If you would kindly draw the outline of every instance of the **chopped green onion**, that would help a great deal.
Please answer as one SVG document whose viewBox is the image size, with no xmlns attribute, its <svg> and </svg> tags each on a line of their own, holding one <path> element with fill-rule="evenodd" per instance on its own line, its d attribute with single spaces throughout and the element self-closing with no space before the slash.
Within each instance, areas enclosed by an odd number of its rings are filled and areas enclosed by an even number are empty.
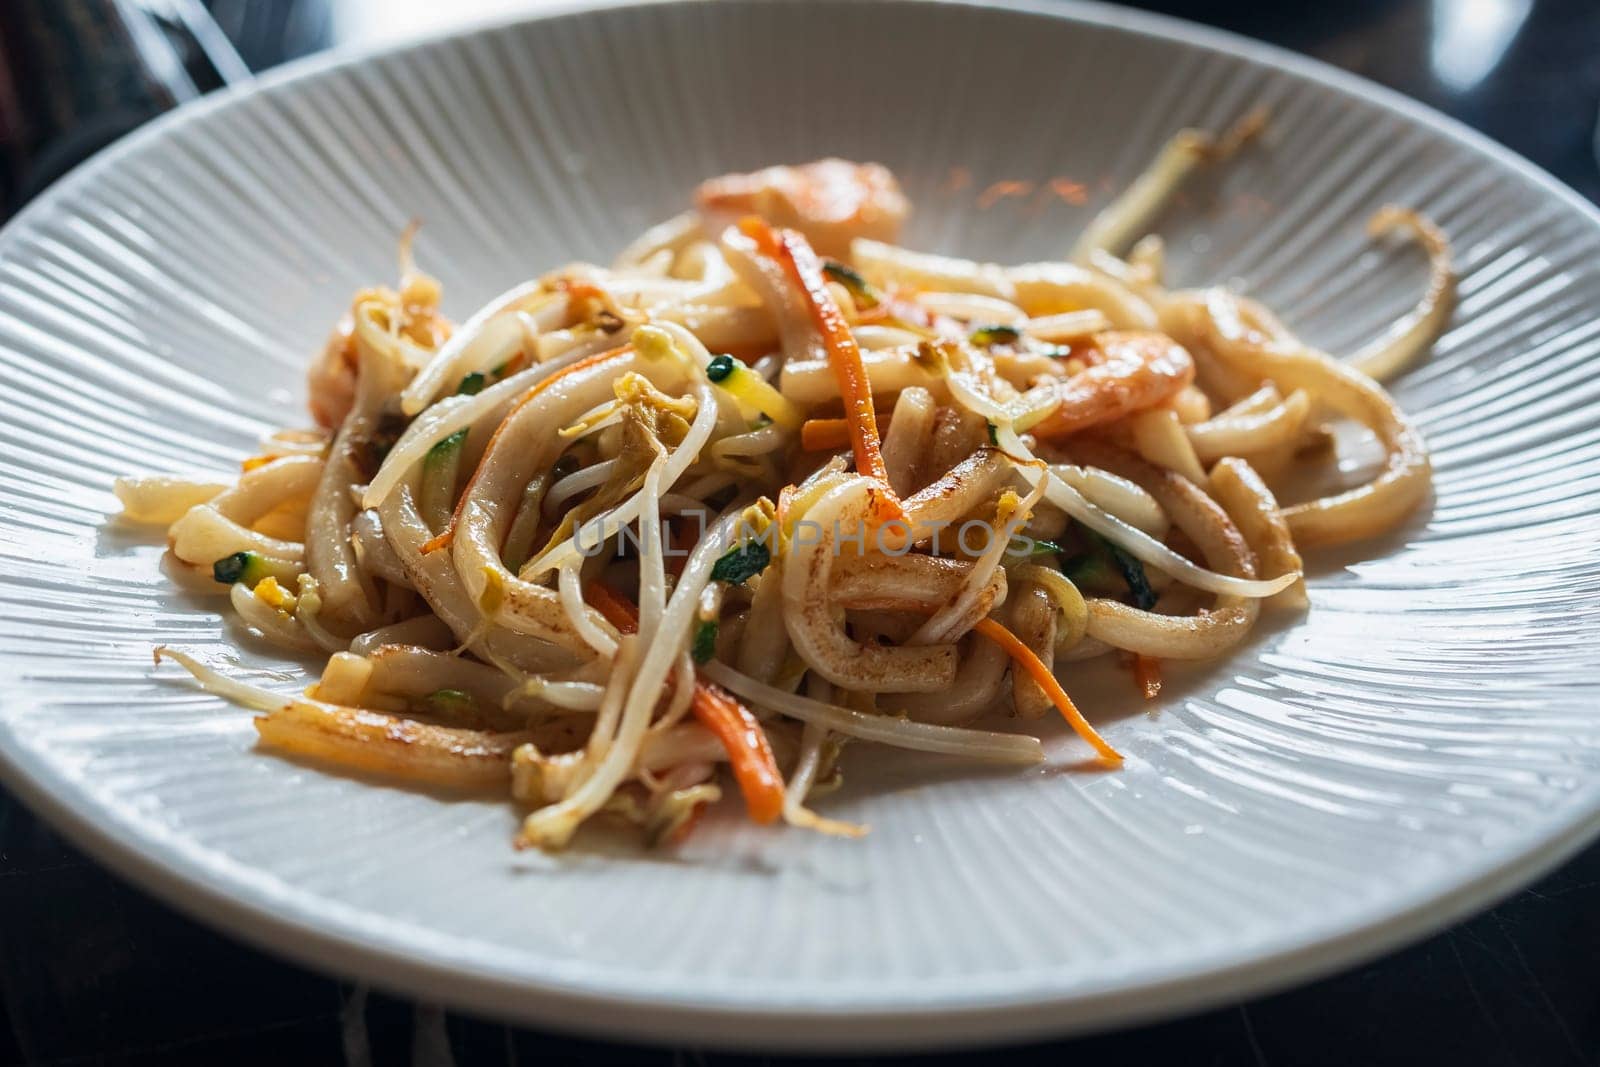
<svg viewBox="0 0 1600 1067">
<path fill-rule="evenodd" d="M 471 696 L 462 690 L 450 688 L 443 688 L 432 693 L 425 699 L 428 705 L 441 713 L 458 715 L 471 711 L 475 705 Z"/>
<path fill-rule="evenodd" d="M 698 623 L 693 639 L 691 653 L 693 660 L 698 664 L 703 664 L 712 659 L 715 653 L 715 645 L 718 633 L 718 623 L 714 620 L 704 620 Z"/>
<path fill-rule="evenodd" d="M 1001 324 L 990 324 L 975 327 L 969 335 L 969 339 L 974 345 L 985 346 L 1014 343 L 1021 339 L 1021 332 L 1013 326 Z"/>
<path fill-rule="evenodd" d="M 1149 610 L 1158 599 L 1149 584 L 1143 563 L 1112 542 L 1105 540 L 1105 545 L 1112 559 L 1127 585 L 1134 602 L 1134 606 L 1142 610 Z"/>
<path fill-rule="evenodd" d="M 1064 575 L 1081 590 L 1104 595 L 1111 595 L 1121 592 L 1125 585 L 1106 554 L 1097 547 L 1061 563 L 1061 569 Z"/>
<path fill-rule="evenodd" d="M 438 464 L 449 460 L 455 452 L 461 448 L 467 438 L 468 432 L 467 427 L 456 431 L 438 442 L 430 448 L 424 460 L 425 464 Z"/>
<path fill-rule="evenodd" d="M 790 431 L 798 430 L 804 419 L 803 410 L 783 396 L 781 392 L 735 357 L 725 354 L 714 357 L 708 364 L 706 370 L 708 379 L 730 394 L 746 414 L 763 413 Z"/>
<path fill-rule="evenodd" d="M 221 583 L 230 585 L 242 581 L 252 586 L 265 575 L 265 565 L 259 556 L 250 551 L 240 551 L 215 561 L 212 569 L 214 580 Z"/>
<path fill-rule="evenodd" d="M 770 550 L 762 541 L 751 541 L 735 546 L 716 561 L 711 572 L 711 579 L 740 586 L 766 568 L 771 560 Z"/>
<path fill-rule="evenodd" d="M 991 445 L 998 447 L 997 426 L 991 422 L 986 423 L 988 435 Z"/>
<path fill-rule="evenodd" d="M 1127 591 L 1131 596 L 1134 607 L 1149 611 L 1158 598 L 1149 584 L 1143 564 L 1116 544 L 1093 532 L 1081 530 L 1091 544 L 1089 550 L 1062 563 L 1061 570 L 1078 587 L 1106 593 Z"/>
<path fill-rule="evenodd" d="M 1030 559 L 1048 555 L 1062 555 L 1066 550 L 1060 545 L 1051 541 L 1025 537 L 1013 537 L 1007 546 L 1006 555 L 1013 560 Z"/>
<path fill-rule="evenodd" d="M 457 395 L 476 395 L 485 387 L 487 379 L 483 372 L 472 372 L 463 377 L 456 391 Z"/>
<path fill-rule="evenodd" d="M 879 298 L 874 288 L 856 271 L 847 265 L 831 259 L 825 261 L 822 268 L 825 275 L 830 279 L 840 284 L 849 292 L 859 305 L 870 307 L 876 306 L 879 302 Z"/>
</svg>

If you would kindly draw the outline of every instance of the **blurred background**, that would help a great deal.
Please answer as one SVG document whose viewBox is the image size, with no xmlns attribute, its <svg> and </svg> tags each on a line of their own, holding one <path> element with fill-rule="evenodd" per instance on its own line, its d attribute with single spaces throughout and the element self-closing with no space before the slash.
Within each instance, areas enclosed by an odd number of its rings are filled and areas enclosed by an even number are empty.
<svg viewBox="0 0 1600 1067">
<path fill-rule="evenodd" d="M 104 871 L 65 844 L 0 789 L 0 1064 L 336 1063 L 385 1065 L 612 1063 L 734 1065 L 803 1062 L 606 1044 L 503 1026 L 372 992 L 279 962 L 191 922 Z M 1174 1063 L 1202 1065 L 1600 1065 L 1600 848 L 1593 848 L 1559 872 L 1474 920 L 1384 960 L 1290 992 L 1159 1026 L 1006 1051 L 1014 1064 L 1057 1063 L 1076 1056 L 1097 1067 Z M 535 0 L 0 0 L 0 221 L 79 162 L 162 111 L 291 60 L 335 48 L 368 48 L 553 5 Z M 1357 0 L 1307 5 L 1256 0 L 1166 0 L 1135 4 L 1285 46 L 1371 78 L 1458 118 L 1537 163 L 1593 201 L 1600 201 L 1596 119 L 1600 104 L 1600 0 Z M 951 1054 L 897 1063 L 988 1063 L 993 1056 Z"/>
</svg>

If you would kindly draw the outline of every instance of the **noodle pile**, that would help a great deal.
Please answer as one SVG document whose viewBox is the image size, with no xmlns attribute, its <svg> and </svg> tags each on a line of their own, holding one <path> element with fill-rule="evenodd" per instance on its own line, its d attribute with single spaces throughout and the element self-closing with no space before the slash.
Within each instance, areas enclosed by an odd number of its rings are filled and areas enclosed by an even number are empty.
<svg viewBox="0 0 1600 1067">
<path fill-rule="evenodd" d="M 412 265 L 407 234 L 399 286 L 361 291 L 310 372 L 310 408 L 320 428 L 274 434 L 231 486 L 158 476 L 118 482 L 127 519 L 168 525 L 170 573 L 188 587 L 225 590 L 241 623 L 279 647 L 328 657 L 319 681 L 293 698 L 240 682 L 182 651 L 159 648 L 216 693 L 255 710 L 262 743 L 281 752 L 429 786 L 507 791 L 526 811 L 518 844 L 558 849 L 589 819 L 606 814 L 640 825 L 652 841 L 678 840 L 731 780 L 752 819 L 854 835 L 864 829 L 817 815 L 806 804 L 837 780 L 840 746 L 851 740 L 1019 765 L 1044 758 L 1037 738 L 967 725 L 995 710 L 1030 719 L 1059 712 L 1108 766 L 1121 761 L 1058 682 L 1089 657 L 1119 656 L 1149 697 L 1159 690 L 1161 661 L 1219 658 L 1248 635 L 1263 610 L 1305 607 L 1300 548 L 1366 538 L 1399 524 L 1429 492 L 1429 461 L 1419 434 L 1375 379 L 1398 373 L 1425 352 L 1449 315 L 1454 283 L 1445 239 L 1415 213 L 1386 207 L 1373 226 L 1414 236 L 1431 258 L 1432 278 L 1415 312 L 1348 363 L 1302 344 L 1261 305 L 1222 289 L 1167 289 L 1160 238 L 1143 235 L 1184 176 L 1231 153 L 1255 128 L 1217 139 L 1187 130 L 1088 229 L 1069 260 L 1005 266 L 913 252 L 892 243 L 909 206 L 886 169 L 834 160 L 712 180 L 700 188 L 696 208 L 645 233 L 608 269 L 577 263 L 501 294 L 461 325 L 441 316 L 439 284 Z M 1337 421 L 1364 425 L 1385 451 L 1375 478 L 1330 497 L 1280 504 L 1310 466 L 1335 467 Z"/>
</svg>

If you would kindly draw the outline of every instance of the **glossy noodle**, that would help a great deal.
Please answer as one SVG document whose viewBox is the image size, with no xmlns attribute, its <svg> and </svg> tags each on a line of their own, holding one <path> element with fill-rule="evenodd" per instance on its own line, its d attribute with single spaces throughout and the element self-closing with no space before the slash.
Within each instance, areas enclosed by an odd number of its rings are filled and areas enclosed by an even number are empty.
<svg viewBox="0 0 1600 1067">
<path fill-rule="evenodd" d="M 246 685 L 181 650 L 162 650 L 219 695 L 252 708 L 266 749 L 435 788 L 499 792 L 526 810 L 518 844 L 558 849 L 592 818 L 632 821 L 653 841 L 678 841 L 724 791 L 737 792 L 750 819 L 854 836 L 866 829 L 812 812 L 846 742 L 1018 765 L 1045 758 L 1035 736 L 983 726 L 986 714 L 1061 715 L 1104 766 L 1122 760 L 1069 695 L 1083 659 L 1112 656 L 1153 696 L 1163 662 L 1228 656 L 1267 611 L 1304 608 L 1301 547 L 1370 537 L 1401 524 L 1428 495 L 1429 464 L 1420 434 L 1371 374 L 1395 375 L 1421 357 L 1447 319 L 1454 284 L 1445 237 L 1418 215 L 1388 208 L 1374 228 L 1415 236 L 1433 265 L 1417 309 L 1348 364 L 1304 345 L 1262 307 L 1222 289 L 1169 291 L 1159 241 L 1146 232 L 1185 176 L 1235 153 L 1260 126 L 1258 117 L 1221 139 L 1185 130 L 1059 261 L 1000 264 L 910 250 L 894 243 L 910 205 L 886 168 L 832 160 L 708 180 L 687 212 L 641 235 L 611 268 L 574 264 L 506 290 L 458 325 L 440 313 L 441 285 L 411 264 L 407 234 L 398 286 L 361 291 L 309 373 L 313 428 L 274 435 L 232 485 L 159 475 L 119 483 L 128 520 L 167 525 L 173 572 L 186 586 L 224 589 L 240 622 L 273 644 L 328 660 L 320 681 L 293 697 Z M 1305 467 L 1338 465 L 1327 432 L 1340 419 L 1365 426 L 1384 450 L 1376 475 L 1320 498 L 1303 499 Z"/>
</svg>

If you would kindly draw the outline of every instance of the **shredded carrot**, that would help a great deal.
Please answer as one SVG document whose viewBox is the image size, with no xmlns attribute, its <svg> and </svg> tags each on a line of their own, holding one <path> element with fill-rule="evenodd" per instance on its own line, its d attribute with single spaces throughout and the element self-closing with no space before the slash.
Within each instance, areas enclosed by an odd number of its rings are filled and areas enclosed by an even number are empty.
<svg viewBox="0 0 1600 1067">
<path fill-rule="evenodd" d="M 818 418 L 808 420 L 802 424 L 800 440 L 803 452 L 830 451 L 845 447 L 851 443 L 849 420 L 842 418 Z"/>
<path fill-rule="evenodd" d="M 600 286 L 587 281 L 563 278 L 554 283 L 556 290 L 567 293 L 569 314 L 579 314 L 587 301 L 605 307 L 610 301 L 610 294 Z"/>
<path fill-rule="evenodd" d="M 724 690 L 701 679 L 696 685 L 692 707 L 697 719 L 717 736 L 729 753 L 733 773 L 745 798 L 748 814 L 757 823 L 771 823 L 781 815 L 784 801 L 784 783 L 765 733 L 749 709 Z"/>
<path fill-rule="evenodd" d="M 728 752 L 731 769 L 745 799 L 747 811 L 753 821 L 764 824 L 773 822 L 781 815 L 784 799 L 784 782 L 765 733 L 749 709 L 724 690 L 708 681 L 697 678 L 691 707 L 698 721 L 714 734 Z M 637 608 L 623 595 L 596 581 L 587 588 L 588 601 L 623 634 L 637 631 Z"/>
<path fill-rule="evenodd" d="M 1088 743 L 1107 761 L 1120 762 L 1123 757 L 1102 738 L 1076 707 L 1051 671 L 1028 646 L 1002 624 L 991 618 L 983 618 L 973 628 L 1000 646 L 1045 692 L 1075 732 Z"/>
<path fill-rule="evenodd" d="M 586 592 L 587 600 L 602 616 L 622 633 L 631 634 L 637 631 L 638 618 L 637 607 L 626 598 L 602 583 L 596 582 L 589 585 Z"/>
<path fill-rule="evenodd" d="M 456 514 L 452 514 L 451 520 L 443 531 L 423 543 L 420 550 L 422 554 L 426 555 L 447 547 L 452 543 L 457 518 Z"/>
<path fill-rule="evenodd" d="M 1134 659 L 1134 671 L 1136 680 L 1145 699 L 1150 700 L 1154 699 L 1159 695 L 1162 685 L 1162 676 L 1159 659 L 1137 653 Z"/>
<path fill-rule="evenodd" d="M 588 298 L 604 298 L 606 294 L 604 289 L 594 283 L 568 278 L 560 278 L 555 283 L 555 289 L 567 293 L 572 300 L 580 300 Z"/>
<path fill-rule="evenodd" d="M 850 442 L 850 431 L 848 419 L 840 418 L 808 419 L 801 427 L 801 446 L 804 451 L 818 451 L 839 449 Z"/>
<path fill-rule="evenodd" d="M 493 433 L 476 468 L 460 493 L 450 520 L 445 529 L 422 545 L 421 552 L 426 555 L 450 545 L 461 517 L 463 505 L 471 489 L 479 478 L 499 436 L 514 415 L 525 405 L 561 379 L 632 351 L 632 345 L 625 345 L 585 357 L 558 371 L 534 385 L 512 407 Z"/>
<path fill-rule="evenodd" d="M 739 231 L 754 242 L 761 253 L 778 262 L 800 290 L 814 324 L 821 335 L 850 426 L 856 471 L 880 483 L 880 491 L 873 495 L 880 520 L 904 519 L 903 508 L 890 486 L 882 455 L 870 381 L 858 346 L 843 315 L 828 290 L 816 254 L 803 236 L 793 230 L 774 230 L 758 216 L 747 216 L 738 223 Z"/>
</svg>

